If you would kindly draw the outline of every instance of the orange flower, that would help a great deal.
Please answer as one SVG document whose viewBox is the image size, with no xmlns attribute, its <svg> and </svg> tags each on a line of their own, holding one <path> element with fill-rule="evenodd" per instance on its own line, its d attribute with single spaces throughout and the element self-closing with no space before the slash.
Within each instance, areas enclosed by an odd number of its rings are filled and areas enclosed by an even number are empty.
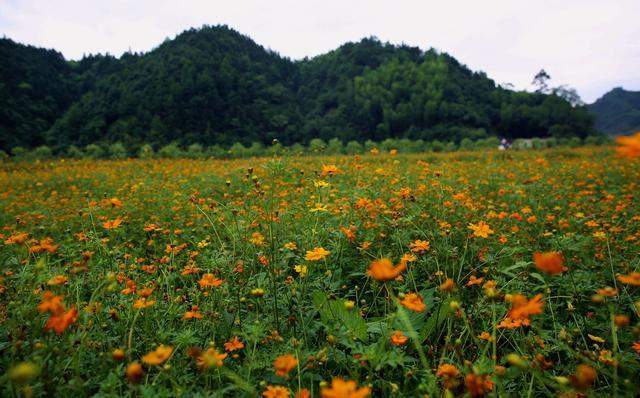
<svg viewBox="0 0 640 398">
<path fill-rule="evenodd" d="M 185 313 L 182 318 L 183 320 L 194 319 L 202 319 L 203 315 L 199 312 L 199 308 L 197 305 L 193 305 L 195 306 L 192 306 L 190 311 L 185 312 Z"/>
<path fill-rule="evenodd" d="M 42 300 L 38 307 L 38 311 L 41 313 L 49 312 L 53 314 L 57 314 L 64 311 L 63 297 L 59 295 L 55 295 L 52 291 L 45 291 L 43 295 Z"/>
<path fill-rule="evenodd" d="M 379 260 L 375 260 L 371 263 L 367 274 L 373 278 L 380 281 L 389 281 L 394 279 L 398 277 L 406 268 L 406 263 L 402 262 L 398 265 L 394 267 L 392 262 L 388 258 L 384 258 Z"/>
<path fill-rule="evenodd" d="M 640 286 L 640 272 L 633 272 L 627 275 L 619 275 L 617 278 L 621 283 L 630 285 L 635 286 Z"/>
<path fill-rule="evenodd" d="M 542 296 L 540 293 L 529 300 L 523 295 L 517 294 L 512 296 L 507 296 L 507 301 L 511 302 L 511 308 L 507 314 L 507 316 L 498 326 L 498 328 L 513 328 L 530 325 L 530 316 L 540 314 L 543 312 L 544 303 L 541 302 Z"/>
<path fill-rule="evenodd" d="M 640 157 L 640 132 L 636 132 L 634 135 L 628 136 L 618 136 L 616 139 L 616 143 L 619 145 L 616 148 L 617 153 L 621 156 L 626 157 Z"/>
<path fill-rule="evenodd" d="M 45 325 L 45 330 L 49 330 L 53 329 L 58 335 L 62 333 L 65 330 L 72 324 L 76 322 L 78 318 L 78 313 L 74 306 L 66 312 L 60 313 L 52 314 Z"/>
<path fill-rule="evenodd" d="M 54 285 L 59 285 L 64 284 L 68 281 L 68 277 L 63 275 L 58 275 L 48 280 L 47 285 L 53 286 Z"/>
<path fill-rule="evenodd" d="M 560 274 L 568 269 L 564 265 L 564 259 L 561 253 L 557 252 L 544 252 L 546 253 L 535 252 L 533 256 L 536 268 L 541 271 L 553 275 Z"/>
<path fill-rule="evenodd" d="M 331 386 L 322 388 L 321 393 L 322 398 L 367 398 L 370 394 L 370 387 L 364 387 L 358 388 L 357 383 L 351 380 L 344 380 L 338 377 L 332 379 Z"/>
<path fill-rule="evenodd" d="M 494 232 L 487 223 L 483 221 L 479 221 L 478 223 L 474 224 L 469 223 L 468 228 L 473 231 L 473 236 L 478 237 L 484 238 L 488 238 L 488 236 L 494 233 Z"/>
<path fill-rule="evenodd" d="M 37 244 L 35 244 L 29 248 L 29 253 L 38 253 L 47 252 L 53 254 L 59 249 L 59 245 L 55 245 L 53 239 L 49 238 L 45 238 L 40 240 Z"/>
<path fill-rule="evenodd" d="M 636 341 L 638 342 L 633 343 L 632 348 L 639 356 L 640 354 L 640 341 Z"/>
<path fill-rule="evenodd" d="M 422 240 L 416 240 L 410 244 L 410 250 L 415 253 L 421 253 L 429 250 L 430 246 L 430 242 Z"/>
<path fill-rule="evenodd" d="M 465 376 L 465 383 L 467 390 L 472 397 L 477 397 L 485 395 L 488 392 L 493 390 L 493 382 L 490 380 L 488 375 L 476 375 L 472 373 Z"/>
<path fill-rule="evenodd" d="M 404 345 L 408 341 L 408 337 L 404 335 L 402 331 L 397 330 L 392 333 L 390 340 L 391 338 L 391 344 L 395 346 L 400 346 Z"/>
<path fill-rule="evenodd" d="M 137 309 L 142 309 L 150 307 L 154 305 L 155 304 L 155 300 L 147 300 L 147 298 L 143 297 L 138 299 L 134 302 L 133 307 Z"/>
<path fill-rule="evenodd" d="M 291 393 L 289 389 L 285 387 L 281 386 L 278 386 L 268 385 L 262 395 L 265 398 L 290 398 Z"/>
<path fill-rule="evenodd" d="M 436 375 L 437 377 L 446 378 L 454 378 L 458 377 L 460 372 L 459 371 L 455 365 L 448 364 L 444 363 L 446 364 L 440 364 L 437 371 Z"/>
<path fill-rule="evenodd" d="M 116 361 L 122 361 L 125 357 L 125 352 L 123 349 L 117 348 L 112 351 L 112 359 Z"/>
<path fill-rule="evenodd" d="M 452 279 L 448 278 L 439 286 L 439 290 L 443 291 L 444 292 L 450 292 L 454 290 L 455 288 L 455 283 Z"/>
<path fill-rule="evenodd" d="M 410 293 L 405 295 L 405 296 L 400 302 L 404 307 L 410 310 L 417 312 L 422 312 L 426 310 L 426 306 L 423 301 L 421 296 L 415 293 Z"/>
<path fill-rule="evenodd" d="M 121 225 L 123 220 L 120 218 L 115 218 L 117 219 L 113 220 L 106 221 L 102 224 L 103 228 L 108 229 L 113 229 L 117 228 Z"/>
<path fill-rule="evenodd" d="M 16 244 L 21 245 L 26 241 L 29 235 L 28 233 L 15 233 L 3 242 L 8 245 L 12 244 Z"/>
<path fill-rule="evenodd" d="M 523 319 L 527 318 L 532 315 L 541 314 L 543 310 L 544 303 L 541 302 L 542 296 L 541 294 L 536 295 L 530 301 L 523 295 L 518 294 L 509 299 L 511 300 L 512 307 L 508 314 L 511 319 Z"/>
<path fill-rule="evenodd" d="M 311 398 L 311 393 L 308 389 L 304 388 L 302 389 L 300 389 L 294 396 L 294 398 Z"/>
<path fill-rule="evenodd" d="M 322 247 L 318 247 L 306 252 L 306 254 L 305 259 L 309 261 L 319 261 L 327 257 L 330 253 L 331 252 L 326 250 Z"/>
<path fill-rule="evenodd" d="M 224 345 L 226 351 L 228 352 L 232 352 L 234 351 L 243 349 L 245 346 L 243 342 L 239 340 L 238 336 L 234 336 L 231 340 L 227 341 Z"/>
<path fill-rule="evenodd" d="M 577 366 L 576 370 L 574 375 L 569 376 L 569 380 L 574 387 L 579 390 L 583 390 L 587 389 L 592 386 L 595 381 L 597 377 L 596 371 L 591 367 L 587 365 L 582 364 Z"/>
<path fill-rule="evenodd" d="M 128 365 L 125 372 L 127 380 L 131 383 L 139 383 L 142 378 L 144 374 L 144 372 L 142 366 L 137 362 L 133 362 Z"/>
<path fill-rule="evenodd" d="M 198 282 L 201 288 L 206 289 L 206 288 L 215 287 L 219 287 L 223 282 L 223 280 L 218 278 L 213 274 L 209 273 L 203 275 L 201 279 Z"/>
<path fill-rule="evenodd" d="M 484 279 L 484 277 L 477 278 L 476 276 L 472 275 L 471 275 L 468 282 L 466 284 L 467 287 L 475 285 L 478 285 L 482 283 Z"/>
<path fill-rule="evenodd" d="M 209 348 L 209 349 L 199 354 L 196 359 L 197 365 L 201 370 L 209 369 L 214 366 L 219 367 L 223 366 L 223 360 L 229 355 L 225 353 L 219 353 L 215 348 Z"/>
<path fill-rule="evenodd" d="M 155 350 L 148 353 L 142 357 L 142 362 L 148 365 L 159 365 L 166 361 L 171 355 L 173 351 L 173 348 L 169 346 L 160 345 Z"/>
<path fill-rule="evenodd" d="M 321 176 L 325 177 L 325 176 L 329 175 L 333 175 L 340 174 L 341 172 L 335 164 L 325 165 L 323 163 L 322 167 Z"/>
<path fill-rule="evenodd" d="M 295 357 L 290 354 L 280 356 L 275 360 L 273 365 L 276 371 L 276 375 L 283 377 L 286 377 L 290 371 L 296 367 L 298 363 L 298 361 Z"/>
</svg>

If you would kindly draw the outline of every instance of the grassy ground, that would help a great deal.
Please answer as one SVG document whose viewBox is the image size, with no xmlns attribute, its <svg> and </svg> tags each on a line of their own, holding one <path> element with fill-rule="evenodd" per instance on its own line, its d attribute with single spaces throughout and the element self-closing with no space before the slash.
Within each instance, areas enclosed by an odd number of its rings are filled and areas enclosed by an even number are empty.
<svg viewBox="0 0 640 398">
<path fill-rule="evenodd" d="M 582 148 L 543 151 L 287 158 L 222 161 L 176 160 L 67 161 L 0 165 L 0 395 L 5 396 L 182 396 L 312 396 L 317 397 L 510 395 L 517 396 L 577 395 L 638 396 L 640 364 L 640 273 L 640 206 L 640 161 L 616 158 L 608 149 Z M 552 253 L 534 262 L 534 252 Z"/>
</svg>

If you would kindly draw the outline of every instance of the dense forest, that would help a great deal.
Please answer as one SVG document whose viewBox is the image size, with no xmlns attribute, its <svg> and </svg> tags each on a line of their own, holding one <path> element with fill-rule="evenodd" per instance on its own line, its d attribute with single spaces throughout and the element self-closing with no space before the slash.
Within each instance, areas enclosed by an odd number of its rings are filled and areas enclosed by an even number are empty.
<svg viewBox="0 0 640 398">
<path fill-rule="evenodd" d="M 66 61 L 59 52 L 18 44 L 7 38 L 0 39 L 0 149 L 7 150 L 19 146 L 30 148 L 45 144 L 57 150 L 73 145 L 120 142 L 130 148 L 137 148 L 146 143 L 159 146 L 174 142 L 181 145 L 194 143 L 229 146 L 234 143 L 267 143 L 277 139 L 284 144 L 307 143 L 314 138 L 364 141 L 403 138 L 415 140 L 459 142 L 465 138 L 480 139 L 491 136 L 514 138 L 539 137 L 585 137 L 594 133 L 593 121 L 585 106 L 572 104 L 556 93 L 514 91 L 498 86 L 482 72 L 473 72 L 446 53 L 414 47 L 393 45 L 371 38 L 345 44 L 333 51 L 313 58 L 293 61 L 258 45 L 249 38 L 225 26 L 206 27 L 188 30 L 144 54 L 127 53 L 119 58 L 107 55 L 88 56 L 79 61 Z"/>
<path fill-rule="evenodd" d="M 640 91 L 628 91 L 618 87 L 607 93 L 589 106 L 589 109 L 595 117 L 595 125 L 598 130 L 613 135 L 633 133 L 640 130 Z"/>
</svg>

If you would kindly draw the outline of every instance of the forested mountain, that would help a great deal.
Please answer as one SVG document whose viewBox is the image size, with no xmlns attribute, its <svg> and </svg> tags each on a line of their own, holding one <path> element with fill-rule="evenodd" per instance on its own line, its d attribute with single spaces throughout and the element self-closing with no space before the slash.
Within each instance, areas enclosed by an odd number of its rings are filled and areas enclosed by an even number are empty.
<svg viewBox="0 0 640 398">
<path fill-rule="evenodd" d="M 145 143 L 161 145 L 171 142 L 229 145 L 233 143 L 269 142 L 275 138 L 286 144 L 307 142 L 313 138 L 352 140 L 381 140 L 388 137 L 452 141 L 496 135 L 509 137 L 584 136 L 594 133 L 592 120 L 585 107 L 575 107 L 556 95 L 512 91 L 499 87 L 483 73 L 471 71 L 448 54 L 406 46 L 396 46 L 370 38 L 346 44 L 331 52 L 309 59 L 292 61 L 258 45 L 249 38 L 225 26 L 206 27 L 186 31 L 145 54 L 125 54 L 119 58 L 100 55 L 87 57 L 77 62 L 67 61 L 57 52 L 22 45 L 5 38 L 0 41 L 0 148 L 7 150 L 17 145 L 29 147 L 45 143 L 56 148 L 100 142 L 121 142 L 133 148 Z"/>
<path fill-rule="evenodd" d="M 599 130 L 612 135 L 632 133 L 640 130 L 640 91 L 628 91 L 618 87 L 607 93 L 588 107 L 595 117 L 595 126 Z"/>
</svg>

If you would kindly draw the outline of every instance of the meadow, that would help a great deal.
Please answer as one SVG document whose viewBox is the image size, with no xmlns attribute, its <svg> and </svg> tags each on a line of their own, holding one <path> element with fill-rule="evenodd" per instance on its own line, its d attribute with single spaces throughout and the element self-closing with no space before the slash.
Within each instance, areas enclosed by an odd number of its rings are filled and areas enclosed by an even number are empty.
<svg viewBox="0 0 640 398">
<path fill-rule="evenodd" d="M 407 154 L 377 150 L 362 156 L 282 156 L 229 160 L 154 159 L 6 162 L 0 166 L 0 396 L 31 396 L 233 396 L 355 398 L 386 396 L 640 396 L 640 158 L 619 157 L 610 146 L 570 149 Z"/>
</svg>

